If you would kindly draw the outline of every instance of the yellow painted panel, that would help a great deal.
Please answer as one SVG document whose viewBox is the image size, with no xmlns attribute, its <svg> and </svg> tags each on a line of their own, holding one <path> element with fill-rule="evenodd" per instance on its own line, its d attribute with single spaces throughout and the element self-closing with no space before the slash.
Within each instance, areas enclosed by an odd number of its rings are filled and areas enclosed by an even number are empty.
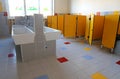
<svg viewBox="0 0 120 79">
<path fill-rule="evenodd" d="M 80 15 L 78 16 L 77 27 L 77 36 L 84 36 L 85 34 L 86 22 L 86 16 L 82 16 Z"/>
<path fill-rule="evenodd" d="M 0 1 L 0 12 L 2 12 L 3 11 L 2 4 Z"/>
<path fill-rule="evenodd" d="M 88 40 L 89 34 L 90 21 L 90 19 L 89 21 L 90 15 L 87 15 L 86 18 L 86 24 L 85 35 L 85 39 Z"/>
<path fill-rule="evenodd" d="M 91 76 L 92 78 L 93 79 L 109 79 L 107 77 L 102 74 L 98 72 L 96 73 Z"/>
<path fill-rule="evenodd" d="M 120 36 L 120 20 L 119 22 L 118 33 Z"/>
<path fill-rule="evenodd" d="M 115 15 L 119 15 L 120 14 L 119 11 L 114 11 L 113 14 Z"/>
<path fill-rule="evenodd" d="M 94 25 L 93 27 L 94 23 L 94 15 L 92 13 L 91 18 L 90 26 L 89 31 L 90 29 L 89 36 L 89 44 L 92 45 L 92 41 L 93 31 Z"/>
<path fill-rule="evenodd" d="M 67 37 L 75 37 L 76 35 L 76 17 L 78 16 L 74 15 L 65 15 L 65 19 L 64 32 L 64 36 Z"/>
<path fill-rule="evenodd" d="M 52 16 L 52 28 L 57 29 L 57 16 Z"/>
<path fill-rule="evenodd" d="M 117 31 L 119 19 L 119 15 L 106 15 L 105 18 L 104 28 L 103 32 L 102 43 L 103 46 L 109 48 L 114 48 L 115 42 Z"/>
<path fill-rule="evenodd" d="M 52 16 L 47 16 L 47 23 L 48 27 L 51 27 L 52 25 Z"/>
<path fill-rule="evenodd" d="M 93 40 L 96 39 L 102 39 L 103 30 L 104 22 L 104 16 L 95 16 L 94 18 L 94 22 L 93 35 Z"/>
<path fill-rule="evenodd" d="M 64 28 L 63 30 L 64 25 L 63 27 L 64 23 L 64 15 L 58 15 L 58 30 L 60 30 L 63 34 Z"/>
</svg>

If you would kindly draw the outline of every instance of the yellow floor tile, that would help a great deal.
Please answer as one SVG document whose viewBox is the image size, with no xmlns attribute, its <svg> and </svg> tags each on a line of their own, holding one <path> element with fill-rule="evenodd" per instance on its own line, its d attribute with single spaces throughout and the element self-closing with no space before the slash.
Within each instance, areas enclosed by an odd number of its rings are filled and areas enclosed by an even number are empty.
<svg viewBox="0 0 120 79">
<path fill-rule="evenodd" d="M 84 50 L 89 51 L 92 49 L 87 47 L 85 48 L 84 49 Z"/>
<path fill-rule="evenodd" d="M 91 76 L 92 78 L 93 79 L 107 79 L 107 77 L 106 77 L 100 73 L 98 72 L 96 73 Z"/>
</svg>

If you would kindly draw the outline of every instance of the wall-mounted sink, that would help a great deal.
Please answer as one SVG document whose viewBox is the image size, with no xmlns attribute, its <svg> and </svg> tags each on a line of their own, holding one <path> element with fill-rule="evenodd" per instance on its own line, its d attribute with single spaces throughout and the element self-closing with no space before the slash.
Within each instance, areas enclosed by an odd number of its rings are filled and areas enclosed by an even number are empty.
<svg viewBox="0 0 120 79">
<path fill-rule="evenodd" d="M 47 27 L 44 27 L 44 32 L 46 40 L 46 41 L 55 40 L 59 39 L 61 32 L 61 31 L 51 28 Z"/>
<path fill-rule="evenodd" d="M 13 38 L 16 45 L 26 44 L 31 43 L 35 42 L 34 41 L 34 39 L 35 33 L 31 30 L 25 26 L 21 25 L 13 25 L 12 28 L 12 38 Z"/>
</svg>

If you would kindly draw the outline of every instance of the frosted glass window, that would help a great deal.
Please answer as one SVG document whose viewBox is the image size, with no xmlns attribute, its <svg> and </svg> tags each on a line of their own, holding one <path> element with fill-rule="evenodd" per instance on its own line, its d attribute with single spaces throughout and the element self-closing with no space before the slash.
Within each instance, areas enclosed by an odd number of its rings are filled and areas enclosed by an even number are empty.
<svg viewBox="0 0 120 79">
<path fill-rule="evenodd" d="M 38 0 L 25 0 L 26 2 L 25 1 L 26 5 L 26 15 L 32 15 L 36 13 L 38 14 L 39 12 L 39 5 L 37 4 L 39 4 Z"/>
<path fill-rule="evenodd" d="M 40 0 L 40 13 L 44 14 L 44 16 L 51 15 L 52 13 L 52 4 L 53 6 L 52 0 Z"/>
<path fill-rule="evenodd" d="M 31 15 L 40 13 L 43 14 L 46 18 L 46 16 L 54 14 L 53 13 L 53 0 L 8 0 L 7 4 L 8 2 L 8 8 L 10 16 L 18 16 Z"/>
<path fill-rule="evenodd" d="M 11 16 L 24 16 L 25 15 L 24 8 L 24 0 L 8 0 L 9 10 L 10 17 Z"/>
</svg>

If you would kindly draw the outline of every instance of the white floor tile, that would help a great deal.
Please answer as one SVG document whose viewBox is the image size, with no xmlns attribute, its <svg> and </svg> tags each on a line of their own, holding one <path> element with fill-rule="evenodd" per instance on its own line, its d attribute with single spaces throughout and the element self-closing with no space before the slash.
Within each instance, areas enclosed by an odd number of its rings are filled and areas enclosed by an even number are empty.
<svg viewBox="0 0 120 79">
<path fill-rule="evenodd" d="M 120 77 L 119 72 L 120 74 L 120 65 L 117 65 L 116 62 L 120 60 L 120 56 L 119 56 L 115 54 L 110 54 L 108 50 L 103 48 L 100 48 L 100 44 L 97 45 L 95 42 L 91 47 L 85 40 L 81 39 L 67 39 L 65 38 L 58 40 L 57 39 L 56 56 L 49 56 L 42 59 L 35 60 L 28 62 L 20 63 L 22 62 L 17 62 L 15 52 L 13 41 L 9 38 L 9 39 L 0 40 L 0 79 L 18 79 L 19 76 L 19 79 L 33 79 L 40 76 L 44 75 L 48 75 L 49 79 L 91 79 L 91 75 L 97 72 L 99 72 L 101 73 L 110 79 L 119 79 Z M 68 62 L 62 63 L 58 62 L 56 59 L 60 57 L 66 57 L 68 60 Z M 83 56 L 88 55 L 94 57 L 90 60 L 88 60 L 83 57 Z M 14 57 L 10 58 L 8 58 L 8 54 L 10 53 L 14 53 Z M 66 45 L 63 43 L 67 41 L 71 42 L 71 44 L 67 45 Z M 89 51 L 84 50 L 85 47 L 88 47 L 92 49 Z M 60 49 L 63 47 L 67 48 L 64 50 Z M 84 41 L 83 45 L 82 43 L 81 45 L 80 41 Z"/>
</svg>

